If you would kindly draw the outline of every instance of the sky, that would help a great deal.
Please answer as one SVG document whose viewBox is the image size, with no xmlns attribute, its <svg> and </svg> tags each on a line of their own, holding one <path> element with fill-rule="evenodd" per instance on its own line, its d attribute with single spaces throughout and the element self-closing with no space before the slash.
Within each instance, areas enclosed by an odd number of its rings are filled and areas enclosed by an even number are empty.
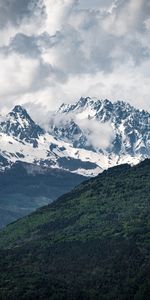
<svg viewBox="0 0 150 300">
<path fill-rule="evenodd" d="M 86 96 L 95 97 L 99 99 L 122 100 L 126 101 L 139 108 L 150 110 L 150 0 L 115 0 L 0 0 L 0 111 L 3 112 L 11 109 L 14 105 L 19 104 L 24 105 L 31 113 L 39 118 L 44 118 L 45 112 L 57 109 L 63 102 L 68 103 L 74 102 L 82 96 Z"/>
</svg>

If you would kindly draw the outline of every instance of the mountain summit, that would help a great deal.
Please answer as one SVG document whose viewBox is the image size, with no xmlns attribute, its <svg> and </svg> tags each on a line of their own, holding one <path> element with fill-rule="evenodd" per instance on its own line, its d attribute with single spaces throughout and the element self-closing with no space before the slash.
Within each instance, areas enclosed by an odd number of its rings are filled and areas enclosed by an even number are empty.
<svg viewBox="0 0 150 300">
<path fill-rule="evenodd" d="M 40 135 L 44 134 L 44 130 L 38 125 L 33 121 L 27 112 L 22 106 L 18 105 L 13 108 L 13 109 L 0 123 L 0 132 L 1 132 L 19 139 L 25 142 L 31 143 L 35 146 L 37 145 L 36 140 Z"/>
</svg>

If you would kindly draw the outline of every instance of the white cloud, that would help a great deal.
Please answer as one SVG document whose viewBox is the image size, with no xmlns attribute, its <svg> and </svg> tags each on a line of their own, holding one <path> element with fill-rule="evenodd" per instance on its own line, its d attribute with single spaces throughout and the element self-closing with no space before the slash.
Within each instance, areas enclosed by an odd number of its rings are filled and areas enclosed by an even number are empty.
<svg viewBox="0 0 150 300">
<path fill-rule="evenodd" d="M 100 8 L 101 9 L 107 8 L 111 5 L 112 1 L 113 0 L 96 0 L 90 1 L 92 0 L 80 0 L 79 3 L 80 8 L 85 9 L 91 9 L 91 10 Z"/>
<path fill-rule="evenodd" d="M 46 11 L 47 13 L 47 17 L 44 30 L 48 32 L 51 35 L 55 34 L 58 31 L 62 29 L 64 25 L 68 20 L 69 16 L 71 13 L 72 9 L 76 3 L 76 0 L 45 0 Z"/>
<path fill-rule="evenodd" d="M 43 30 L 42 26 L 44 25 L 44 22 L 46 18 L 46 14 L 44 2 L 43 0 L 0 0 L 0 32 L 1 36 L 0 45 L 8 45 L 11 38 L 13 38 L 18 32 L 21 33 L 29 35 L 32 34 L 37 33 L 41 33 Z"/>
<path fill-rule="evenodd" d="M 9 96 L 18 94 L 20 95 L 28 91 L 32 85 L 33 79 L 36 75 L 36 71 L 39 64 L 40 63 L 36 60 L 27 58 L 13 53 L 13 54 L 9 55 L 8 57 L 4 55 L 0 55 L 0 64 L 1 68 L 0 77 L 0 93 L 1 97 Z"/>
<path fill-rule="evenodd" d="M 124 1 L 120 2 L 124 4 L 122 5 L 119 6 L 119 4 L 120 1 L 117 1 L 116 2 L 116 6 L 114 6 L 114 8 L 112 12 L 104 21 L 104 29 L 109 32 L 110 32 L 115 35 L 121 36 L 124 35 L 135 28 L 137 25 L 140 13 L 142 9 L 143 3 L 144 5 L 145 0 L 137 0 L 139 1 L 131 0 L 126 0 L 128 1 Z M 118 10 L 118 6 L 120 7 L 119 8 Z M 118 2 L 118 4 L 117 6 L 117 2 Z"/>
<path fill-rule="evenodd" d="M 114 132 L 109 122 L 107 122 L 103 124 L 101 124 L 97 121 L 93 119 L 89 120 L 88 118 L 84 119 L 76 120 L 76 122 L 84 133 L 87 139 L 88 144 L 89 146 L 93 146 L 96 149 L 105 149 L 110 146 L 110 145 L 114 138 Z"/>
</svg>

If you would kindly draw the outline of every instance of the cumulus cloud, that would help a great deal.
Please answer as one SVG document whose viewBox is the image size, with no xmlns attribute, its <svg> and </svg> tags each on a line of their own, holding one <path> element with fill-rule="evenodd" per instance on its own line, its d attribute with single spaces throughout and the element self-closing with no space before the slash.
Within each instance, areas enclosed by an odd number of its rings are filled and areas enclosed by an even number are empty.
<svg viewBox="0 0 150 300">
<path fill-rule="evenodd" d="M 63 102 L 71 102 L 82 96 L 92 96 L 100 98 L 109 98 L 113 100 L 120 99 L 127 101 L 136 106 L 142 108 L 149 109 L 149 92 L 150 78 L 149 74 L 150 58 L 150 3 L 146 0 L 98 0 L 93 0 L 91 6 L 91 1 L 79 0 L 0 0 L 0 32 L 1 36 L 0 47 L 0 59 L 1 67 L 0 82 L 1 86 L 0 93 L 0 106 L 2 110 L 6 105 L 10 107 L 17 103 L 24 104 L 29 107 L 33 106 L 36 112 L 37 105 L 41 105 L 48 110 L 52 110 L 56 108 Z M 39 114 L 38 108 L 36 113 Z"/>
<path fill-rule="evenodd" d="M 5 97 L 6 95 L 10 96 L 14 94 L 18 94 L 20 95 L 25 92 L 29 90 L 32 83 L 33 79 L 36 75 L 36 71 L 38 67 L 38 61 L 34 60 L 33 59 L 31 63 L 31 59 L 23 58 L 21 56 L 14 54 L 12 54 L 7 57 L 3 55 L 0 55 L 0 63 L 1 69 L 0 76 L 1 96 Z"/>
<path fill-rule="evenodd" d="M 45 8 L 44 1 L 40 0 L 19 0 L 21 1 L 15 0 L 1 0 L 0 3 L 0 28 L 4 28 L 8 25 L 10 24 L 13 26 L 17 27 L 21 24 L 24 23 L 29 22 L 31 18 L 34 19 L 38 17 L 41 18 L 45 13 Z"/>
<path fill-rule="evenodd" d="M 112 3 L 112 0 L 97 0 L 93 1 L 89 0 L 81 0 L 79 3 L 79 7 L 82 9 L 105 9 L 110 7 Z"/>
<path fill-rule="evenodd" d="M 21 33 L 29 35 L 42 30 L 41 27 L 43 25 L 46 18 L 46 8 L 44 2 L 44 0 L 0 0 L 0 30 L 1 36 L 0 45 L 6 44 L 5 45 L 9 44 L 9 40 L 15 36 L 18 32 Z"/>
<path fill-rule="evenodd" d="M 133 0 L 121 1 L 119 0 L 115 2 L 115 5 L 113 10 L 111 14 L 107 16 L 107 17 L 104 21 L 104 25 L 106 30 L 109 32 L 113 33 L 113 35 L 123 36 L 130 31 L 135 29 L 138 25 L 142 10 L 144 8 L 145 0 L 139 0 L 137 1 Z"/>
<path fill-rule="evenodd" d="M 110 124 L 109 122 L 103 123 L 105 124 L 100 124 L 97 120 L 85 118 L 85 119 L 76 120 L 77 123 L 83 132 L 87 139 L 87 142 L 89 146 L 93 146 L 96 149 L 103 149 L 103 150 L 110 146 L 110 145 L 114 138 L 115 137 L 113 129 Z"/>
<path fill-rule="evenodd" d="M 55 32 L 62 30 L 66 23 L 68 23 L 68 20 L 70 15 L 76 6 L 77 2 L 77 0 L 45 0 L 46 11 L 47 13 L 47 18 L 45 23 L 45 27 L 44 29 L 51 35 L 55 34 Z"/>
</svg>

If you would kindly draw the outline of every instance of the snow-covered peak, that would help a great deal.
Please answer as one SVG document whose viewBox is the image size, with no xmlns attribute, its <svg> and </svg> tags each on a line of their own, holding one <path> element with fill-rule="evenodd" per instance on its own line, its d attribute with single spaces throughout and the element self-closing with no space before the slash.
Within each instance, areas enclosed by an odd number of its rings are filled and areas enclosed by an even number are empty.
<svg viewBox="0 0 150 300">
<path fill-rule="evenodd" d="M 136 112 L 144 114 L 148 115 L 147 114 L 147 112 L 143 110 L 139 110 L 135 108 L 125 101 L 119 100 L 113 102 L 107 99 L 102 99 L 87 97 L 82 97 L 74 104 L 65 104 L 63 103 L 58 110 L 58 113 L 62 113 L 67 114 L 71 113 L 84 111 L 88 108 L 89 108 L 94 111 L 95 111 L 95 114 L 101 111 L 104 112 L 104 110 L 110 111 L 111 112 L 115 114 L 115 112 L 126 112 L 126 114 L 134 113 Z"/>
<path fill-rule="evenodd" d="M 12 110 L 12 112 L 22 114 L 20 115 L 25 115 L 25 114 L 29 116 L 27 113 L 26 109 L 24 108 L 20 105 L 16 105 Z"/>
<path fill-rule="evenodd" d="M 16 106 L 12 109 L 13 110 L 9 112 L 7 116 L 7 120 L 9 120 L 11 124 L 12 124 L 19 123 L 17 124 L 21 127 L 19 128 L 27 128 L 27 127 L 32 125 L 33 123 L 34 125 L 34 122 L 29 115 L 26 110 L 22 106 L 18 105 Z"/>
<path fill-rule="evenodd" d="M 120 100 L 113 102 L 107 99 L 101 99 L 87 97 L 85 98 L 81 97 L 75 104 L 62 104 L 57 112 L 57 113 L 62 114 L 73 115 L 75 112 L 76 116 L 79 113 L 85 112 L 87 111 L 92 112 L 92 117 L 96 118 L 101 117 L 101 120 L 106 121 L 105 118 L 106 116 L 106 119 L 112 119 L 117 116 L 117 120 L 118 119 L 122 120 L 124 117 L 124 119 L 128 117 L 132 118 L 133 116 L 136 118 L 140 117 L 141 118 L 145 118 L 149 119 L 150 115 L 147 111 L 137 109 L 128 103 L 124 101 Z"/>
<path fill-rule="evenodd" d="M 0 133 L 5 133 L 8 135 L 13 136 L 18 139 L 24 141 L 31 143 L 34 143 L 36 146 L 36 139 L 42 134 L 44 134 L 44 130 L 38 125 L 33 121 L 27 112 L 22 106 L 18 105 L 11 110 L 7 115 L 0 119 Z"/>
<path fill-rule="evenodd" d="M 66 114 L 72 112 L 74 112 L 78 110 L 84 109 L 89 106 L 92 106 L 94 102 L 94 100 L 89 97 L 84 98 L 82 97 L 74 104 L 65 104 L 63 103 L 60 107 L 58 111 L 58 113 L 62 113 Z"/>
<path fill-rule="evenodd" d="M 97 124 L 103 124 L 109 123 L 114 131 L 115 137 L 110 146 L 107 150 L 111 153 L 119 154 L 123 153 L 127 153 L 134 156 L 137 153 L 144 155 L 150 155 L 150 114 L 142 109 L 142 111 L 135 108 L 128 103 L 121 100 L 115 101 L 117 102 L 112 102 L 108 99 L 102 100 L 94 98 L 87 97 L 85 98 L 81 98 L 74 104 L 66 105 L 62 105 L 58 112 L 61 115 L 67 115 L 67 118 L 73 118 L 75 123 L 80 127 L 81 121 L 87 121 L 91 120 L 91 128 L 93 120 L 97 121 Z M 86 142 L 86 136 L 85 138 L 82 132 L 82 144 L 78 143 L 78 147 L 82 147 L 87 148 L 87 143 L 83 144 L 84 139 Z M 65 135 L 69 136 L 66 132 L 67 128 L 69 130 L 69 125 L 67 120 L 67 127 L 65 125 Z M 98 125 L 97 126 L 97 138 L 100 139 L 99 134 Z M 71 136 L 71 140 L 72 142 L 76 140 L 76 137 Z M 59 135 L 56 136 L 62 138 L 59 130 Z M 101 151 L 104 149 L 97 149 Z M 96 129 L 94 125 L 95 131 Z M 89 121 L 88 124 L 89 127 Z M 64 130 L 64 128 L 61 129 Z"/>
</svg>

